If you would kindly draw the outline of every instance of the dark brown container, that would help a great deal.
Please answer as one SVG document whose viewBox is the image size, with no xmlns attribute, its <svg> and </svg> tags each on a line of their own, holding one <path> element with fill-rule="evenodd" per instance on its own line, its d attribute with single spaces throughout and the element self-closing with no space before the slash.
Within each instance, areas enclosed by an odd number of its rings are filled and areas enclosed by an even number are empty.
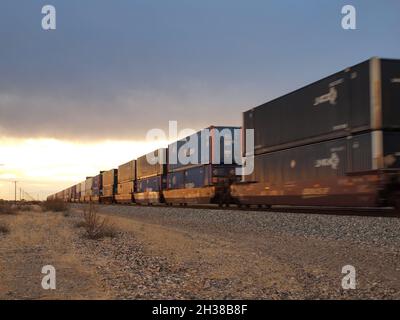
<svg viewBox="0 0 400 320">
<path fill-rule="evenodd" d="M 398 202 L 400 177 L 400 132 L 373 131 L 356 135 L 259 155 L 255 156 L 254 169 L 253 174 L 246 177 L 247 183 L 235 184 L 231 186 L 231 196 L 241 204 L 274 205 L 351 206 L 390 206 Z"/>
<path fill-rule="evenodd" d="M 160 149 L 148 154 L 138 158 L 136 162 L 137 168 L 137 178 L 140 179 L 153 176 L 165 174 L 166 173 L 167 153 L 168 153 L 167 149 L 161 148 L 163 149 Z M 147 156 L 151 157 L 152 154 L 160 159 L 162 163 L 158 163 L 154 164 L 148 162 L 147 157 Z"/>
<path fill-rule="evenodd" d="M 243 115 L 243 129 L 254 129 L 255 137 L 254 143 L 255 154 L 259 154 L 346 136 L 370 130 L 396 130 L 400 128 L 400 69 L 400 60 L 393 60 L 374 58 L 346 69 L 300 89 L 247 111 Z"/>
<path fill-rule="evenodd" d="M 353 174 L 375 170 L 388 169 L 400 169 L 400 132 L 393 132 L 373 131 L 371 132 L 337 139 L 288 149 L 255 156 L 254 159 L 254 170 L 252 174 L 244 177 L 246 181 L 266 182 L 279 185 L 307 180 L 318 182 L 319 180 L 343 177 L 349 174 Z"/>
<path fill-rule="evenodd" d="M 136 176 L 136 160 L 133 160 L 119 166 L 118 169 L 118 182 L 120 183 L 128 181 L 132 181 L 135 180 Z"/>
</svg>

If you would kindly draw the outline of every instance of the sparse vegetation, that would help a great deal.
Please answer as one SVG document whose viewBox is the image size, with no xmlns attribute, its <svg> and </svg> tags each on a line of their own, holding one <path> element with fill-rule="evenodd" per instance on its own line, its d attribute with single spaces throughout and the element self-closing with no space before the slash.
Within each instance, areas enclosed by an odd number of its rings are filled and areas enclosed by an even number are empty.
<svg viewBox="0 0 400 320">
<path fill-rule="evenodd" d="M 63 211 L 63 216 L 66 217 L 70 217 L 71 215 L 71 213 L 68 207 L 67 210 Z"/>
<path fill-rule="evenodd" d="M 20 211 L 31 211 L 32 207 L 31 205 L 24 204 L 22 205 L 17 205 L 17 210 Z"/>
<path fill-rule="evenodd" d="M 10 232 L 10 228 L 9 225 L 3 222 L 0 222 L 0 234 L 8 234 Z"/>
<path fill-rule="evenodd" d="M 2 203 L 4 204 L 0 204 L 0 214 L 16 214 L 18 210 L 18 208 L 14 205 L 12 205 L 8 203 Z"/>
<path fill-rule="evenodd" d="M 84 220 L 81 220 L 77 221 L 75 224 L 74 222 L 74 227 L 77 228 L 85 228 L 86 226 L 86 222 Z"/>
<path fill-rule="evenodd" d="M 84 209 L 84 220 L 81 225 L 85 228 L 86 236 L 90 239 L 99 239 L 105 237 L 115 237 L 117 232 L 114 226 L 107 218 L 102 218 L 98 213 L 97 208 L 92 202 L 89 206 Z M 74 226 L 76 226 L 80 223 L 78 223 Z"/>
<path fill-rule="evenodd" d="M 42 205 L 44 211 L 62 212 L 66 212 L 68 209 L 68 204 L 65 202 L 61 200 L 57 200 L 51 200 L 43 202 Z"/>
</svg>

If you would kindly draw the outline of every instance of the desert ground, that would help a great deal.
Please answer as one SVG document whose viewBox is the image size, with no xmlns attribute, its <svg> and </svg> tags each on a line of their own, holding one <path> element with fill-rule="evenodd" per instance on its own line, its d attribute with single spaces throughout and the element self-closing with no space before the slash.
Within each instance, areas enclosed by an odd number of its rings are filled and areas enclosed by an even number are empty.
<svg viewBox="0 0 400 320">
<path fill-rule="evenodd" d="M 96 239 L 89 238 L 83 217 L 84 204 L 70 204 L 68 208 L 61 212 L 48 211 L 37 204 L 11 213 L 0 212 L 0 299 L 400 299 L 400 219 L 387 217 L 331 216 L 316 214 L 158 207 L 104 205 L 95 207 L 100 219 L 105 218 L 112 232 Z M 46 265 L 53 265 L 56 271 L 56 290 L 46 290 L 42 288 L 42 268 Z M 346 265 L 353 265 L 356 271 L 356 289 L 342 289 L 342 267 Z"/>
</svg>

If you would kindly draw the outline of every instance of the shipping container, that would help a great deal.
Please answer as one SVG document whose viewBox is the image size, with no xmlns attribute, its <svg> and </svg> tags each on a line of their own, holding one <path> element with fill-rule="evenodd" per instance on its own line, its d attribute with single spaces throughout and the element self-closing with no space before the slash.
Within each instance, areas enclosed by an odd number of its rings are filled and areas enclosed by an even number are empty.
<svg viewBox="0 0 400 320">
<path fill-rule="evenodd" d="M 112 170 L 104 171 L 102 174 L 102 179 L 103 187 L 106 186 L 116 186 L 118 182 L 118 170 L 116 169 L 110 169 Z"/>
<path fill-rule="evenodd" d="M 85 202 L 90 202 L 91 200 L 92 193 L 93 177 L 86 177 L 85 184 L 85 198 L 84 196 Z"/>
<path fill-rule="evenodd" d="M 73 201 L 78 202 L 80 201 L 81 193 L 81 185 L 79 182 L 76 186 L 76 191 L 75 200 Z"/>
<path fill-rule="evenodd" d="M 76 185 L 73 185 L 71 188 L 71 195 L 69 200 L 70 202 L 74 202 L 76 197 L 77 191 Z"/>
<path fill-rule="evenodd" d="M 136 176 L 136 160 L 132 160 L 118 167 L 118 182 L 120 183 L 124 182 L 131 181 L 135 180 Z"/>
<path fill-rule="evenodd" d="M 142 179 L 136 181 L 137 185 L 136 188 L 136 192 L 140 193 L 143 192 L 149 191 L 150 192 L 157 191 L 162 191 L 165 187 L 166 183 L 166 179 L 165 176 L 152 176 L 154 177 L 150 177 Z"/>
<path fill-rule="evenodd" d="M 140 179 L 136 181 L 136 189 L 134 193 L 134 198 L 136 203 L 141 204 L 152 204 L 163 203 L 164 199 L 162 193 L 162 192 L 166 187 L 166 175 L 159 175 L 150 177 Z"/>
<path fill-rule="evenodd" d="M 393 172 L 398 175 L 398 170 L 400 166 L 400 132 L 387 132 L 378 130 L 351 136 L 254 156 L 254 172 L 244 178 L 247 183 L 231 186 L 232 194 L 240 203 L 261 204 L 323 205 L 360 205 L 369 206 L 378 205 L 379 200 L 387 185 L 383 187 L 380 183 L 386 176 L 376 172 Z"/>
<path fill-rule="evenodd" d="M 202 187 L 220 183 L 226 180 L 230 181 L 234 181 L 238 180 L 235 171 L 236 166 L 232 165 L 231 166 L 225 165 L 202 165 L 204 166 L 188 168 L 186 169 L 168 173 L 167 178 L 167 189 L 197 188 L 201 188 Z"/>
<path fill-rule="evenodd" d="M 393 60 L 373 58 L 369 60 L 332 75 L 288 94 L 247 111 L 243 115 L 243 129 L 254 129 L 254 146 L 255 154 L 260 154 L 268 152 L 346 136 L 370 130 L 400 130 L 400 64 L 400 60 Z"/>
<path fill-rule="evenodd" d="M 117 192 L 118 178 L 118 170 L 116 169 L 112 169 L 107 171 L 102 172 L 102 189 L 100 199 L 101 202 L 105 202 L 110 203 L 114 202 L 114 197 Z"/>
<path fill-rule="evenodd" d="M 101 195 L 102 183 L 102 175 L 100 172 L 100 174 L 93 177 L 92 184 L 92 195 L 95 196 L 99 196 Z"/>
<path fill-rule="evenodd" d="M 190 167 L 207 165 L 208 164 L 235 164 L 241 155 L 241 146 L 240 127 L 233 127 L 211 126 L 175 142 L 168 146 L 168 172 L 172 172 L 184 169 Z"/>
<path fill-rule="evenodd" d="M 161 175 L 166 173 L 167 159 L 167 149 L 162 148 L 146 155 L 139 157 L 136 162 L 137 170 L 137 179 L 141 179 L 154 176 Z M 150 161 L 149 163 L 148 158 Z"/>
<path fill-rule="evenodd" d="M 81 192 L 80 197 L 80 202 L 84 202 L 85 200 L 85 181 L 84 181 L 80 183 L 80 188 Z"/>
<path fill-rule="evenodd" d="M 118 203 L 129 203 L 133 202 L 134 197 L 133 197 L 135 181 L 125 181 L 127 182 L 118 183 L 118 192 L 115 197 L 115 201 Z"/>
<path fill-rule="evenodd" d="M 226 204 L 230 202 L 229 187 L 232 182 L 240 181 L 238 176 L 237 176 L 235 171 L 237 166 L 233 165 L 205 165 L 198 167 L 193 167 L 173 172 L 168 173 L 167 178 L 167 188 L 163 192 L 165 202 L 169 204 L 210 203 Z"/>
</svg>

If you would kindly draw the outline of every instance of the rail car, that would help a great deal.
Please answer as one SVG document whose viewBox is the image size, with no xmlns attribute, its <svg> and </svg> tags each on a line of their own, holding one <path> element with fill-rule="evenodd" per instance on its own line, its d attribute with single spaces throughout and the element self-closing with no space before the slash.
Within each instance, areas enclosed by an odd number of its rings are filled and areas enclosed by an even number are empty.
<svg viewBox="0 0 400 320">
<path fill-rule="evenodd" d="M 283 205 L 304 206 L 383 207 L 395 207 L 400 211 L 400 60 L 373 58 L 244 112 L 242 130 L 254 129 L 254 151 L 246 154 L 246 140 L 239 148 L 232 140 L 232 131 L 238 131 L 239 127 L 209 127 L 212 133 L 208 139 L 202 142 L 200 131 L 152 153 L 164 160 L 161 164 L 148 161 L 150 154 L 124 164 L 115 169 L 99 173 L 100 181 L 95 182 L 96 176 L 48 197 L 73 202 L 123 203 L 181 205 L 215 203 L 221 205 L 262 206 Z M 235 171 L 241 164 L 235 161 L 214 162 L 214 154 L 223 154 L 224 160 L 227 151 L 233 160 L 237 152 L 248 160 L 254 159 L 254 170 L 250 175 L 238 176 Z M 179 154 L 187 155 L 188 161 L 175 160 Z M 205 161 L 202 153 L 205 149 L 212 157 Z M 221 132 L 230 133 L 230 138 L 225 137 Z M 192 146 L 194 141 L 198 142 L 197 147 Z"/>
<path fill-rule="evenodd" d="M 400 132 L 389 132 L 376 131 L 288 149 L 264 154 L 255 157 L 253 174 L 246 177 L 244 182 L 231 185 L 231 194 L 238 204 L 247 205 L 299 205 L 322 206 L 357 206 L 364 207 L 387 206 L 398 206 L 400 197 Z"/>
<path fill-rule="evenodd" d="M 355 66 L 344 70 L 284 96 L 247 111 L 243 115 L 243 129 L 253 129 L 255 133 L 254 146 L 254 169 L 252 174 L 244 177 L 243 182 L 231 186 L 231 194 L 239 205 L 288 205 L 380 207 L 385 206 L 399 206 L 400 174 L 400 60 L 393 60 L 373 58 Z"/>
<path fill-rule="evenodd" d="M 229 186 L 240 179 L 235 170 L 238 166 L 235 155 L 236 151 L 240 156 L 241 147 L 234 143 L 235 131 L 240 134 L 240 127 L 235 127 L 211 126 L 173 143 L 168 146 L 169 156 L 167 179 L 167 183 L 163 195 L 166 203 L 170 205 L 179 204 L 179 205 L 216 203 L 220 205 L 231 203 Z M 188 155 L 187 158 L 180 159 L 179 155 Z"/>
</svg>

